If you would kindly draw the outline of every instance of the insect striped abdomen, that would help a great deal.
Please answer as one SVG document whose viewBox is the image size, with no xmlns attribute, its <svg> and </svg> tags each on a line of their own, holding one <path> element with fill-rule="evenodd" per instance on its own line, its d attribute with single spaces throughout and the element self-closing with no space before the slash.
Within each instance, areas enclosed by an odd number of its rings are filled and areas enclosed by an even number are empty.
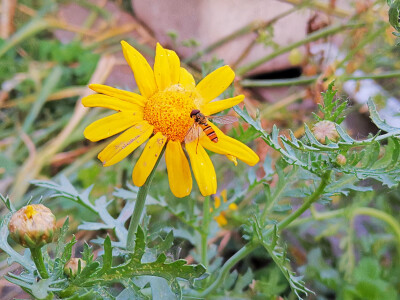
<svg viewBox="0 0 400 300">
<path fill-rule="evenodd" d="M 206 124 L 200 124 L 200 125 L 204 132 L 212 142 L 218 142 L 218 138 L 215 132 L 210 125 Z"/>
</svg>

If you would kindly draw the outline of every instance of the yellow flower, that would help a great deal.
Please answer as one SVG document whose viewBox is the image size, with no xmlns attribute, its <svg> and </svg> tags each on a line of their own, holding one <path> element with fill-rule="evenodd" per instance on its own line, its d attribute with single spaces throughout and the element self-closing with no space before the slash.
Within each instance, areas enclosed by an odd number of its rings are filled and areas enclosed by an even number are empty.
<svg viewBox="0 0 400 300">
<path fill-rule="evenodd" d="M 215 195 L 214 200 L 215 201 L 214 206 L 215 208 L 219 208 L 221 204 L 221 198 L 222 198 L 224 203 L 227 202 L 227 192 L 225 189 L 221 192 L 220 197 Z M 214 217 L 215 221 L 219 224 L 220 227 L 226 226 L 228 222 L 226 218 L 226 211 L 222 211 L 219 215 Z M 238 208 L 236 204 L 235 203 L 231 203 L 228 208 L 230 209 L 228 210 L 236 211 Z"/>
<path fill-rule="evenodd" d="M 154 71 L 142 55 L 126 42 L 121 41 L 123 53 L 134 74 L 140 94 L 116 89 L 105 85 L 91 84 L 90 88 L 99 94 L 91 95 L 82 99 L 83 105 L 87 107 L 103 107 L 117 111 L 117 113 L 94 122 L 87 127 L 84 132 L 85 137 L 92 141 L 99 141 L 124 131 L 102 151 L 98 155 L 104 166 L 110 166 L 120 161 L 150 138 L 134 168 L 132 176 L 134 185 L 143 186 L 157 161 L 162 149 L 166 146 L 165 156 L 169 182 L 171 190 L 176 197 L 183 197 L 189 195 L 192 188 L 192 178 L 188 160 L 184 152 L 188 155 L 193 173 L 197 181 L 200 191 L 204 196 L 216 193 L 217 185 L 215 170 L 205 148 L 214 152 L 225 155 L 233 161 L 237 158 L 250 165 L 254 165 L 259 161 L 259 157 L 250 148 L 236 140 L 224 135 L 213 123 L 207 122 L 218 135 L 218 142 L 213 142 L 202 133 L 198 140 L 185 142 L 185 137 L 195 121 L 191 116 L 191 112 L 196 109 L 200 110 L 202 114 L 208 116 L 234 106 L 243 101 L 244 95 L 217 101 L 212 101 L 222 93 L 232 82 L 235 74 L 229 66 L 224 66 L 216 70 L 207 76 L 196 85 L 193 76 L 185 69 L 180 66 L 180 60 L 174 51 L 165 49 L 157 43 Z"/>
</svg>

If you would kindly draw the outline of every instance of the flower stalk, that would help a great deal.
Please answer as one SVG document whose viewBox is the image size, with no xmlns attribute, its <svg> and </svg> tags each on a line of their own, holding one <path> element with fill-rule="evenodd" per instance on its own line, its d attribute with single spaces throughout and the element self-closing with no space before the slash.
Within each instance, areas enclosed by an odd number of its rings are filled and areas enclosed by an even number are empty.
<svg viewBox="0 0 400 300">
<path fill-rule="evenodd" d="M 42 254 L 41 248 L 30 248 L 31 253 L 32 257 L 33 260 L 42 279 L 46 279 L 49 278 L 49 275 L 45 266 Z"/>
<path fill-rule="evenodd" d="M 285 228 L 305 212 L 314 202 L 318 200 L 324 191 L 330 180 L 330 179 L 332 172 L 333 171 L 329 170 L 322 176 L 321 181 L 318 187 L 314 192 L 295 212 L 284 219 L 280 222 L 277 224 L 279 230 L 281 230 Z"/>
<path fill-rule="evenodd" d="M 132 216 L 130 222 L 129 229 L 128 227 L 128 232 L 126 248 L 129 252 L 134 250 L 136 231 L 142 215 L 145 204 L 145 201 L 153 178 L 158 164 L 165 150 L 165 146 L 162 150 L 156 163 L 144 185 L 140 187 Z"/>
<path fill-rule="evenodd" d="M 241 67 L 236 70 L 238 75 L 242 76 L 257 67 L 266 62 L 271 60 L 276 57 L 292 50 L 310 42 L 312 42 L 325 37 L 333 35 L 341 31 L 348 29 L 353 29 L 359 27 L 363 25 L 362 23 L 349 23 L 345 24 L 334 25 L 330 26 L 315 32 L 309 35 L 305 38 L 299 41 L 293 43 L 284 47 L 279 48 L 278 50 L 268 55 Z"/>
<path fill-rule="evenodd" d="M 195 296 L 201 298 L 205 297 L 204 298 L 218 288 L 223 281 L 224 281 L 226 277 L 229 273 L 230 269 L 235 266 L 238 262 L 244 258 L 257 248 L 260 244 L 255 242 L 250 242 L 243 247 L 237 252 L 229 259 L 225 263 L 220 270 L 217 277 L 211 285 L 206 289 L 202 292 L 195 295 Z"/>
<path fill-rule="evenodd" d="M 208 254 L 207 256 L 208 238 L 209 229 L 210 209 L 209 196 L 206 196 L 203 203 L 203 218 L 201 234 L 201 262 L 207 269 L 208 265 Z"/>
</svg>

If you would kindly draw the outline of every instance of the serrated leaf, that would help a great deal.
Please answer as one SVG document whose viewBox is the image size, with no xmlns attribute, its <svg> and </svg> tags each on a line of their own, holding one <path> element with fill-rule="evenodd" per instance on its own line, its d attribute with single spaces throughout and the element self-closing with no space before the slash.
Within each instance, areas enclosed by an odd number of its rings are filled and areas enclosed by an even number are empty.
<svg viewBox="0 0 400 300">
<path fill-rule="evenodd" d="M 61 260 L 64 262 L 67 262 L 71 257 L 72 253 L 72 249 L 76 242 L 76 239 L 74 235 L 71 241 L 66 244 L 64 248 L 61 256 Z"/>
<path fill-rule="evenodd" d="M 3 216 L 3 217 L 0 222 L 0 249 L 1 249 L 8 254 L 9 258 L 8 259 L 9 265 L 13 262 L 15 262 L 19 264 L 29 271 L 32 272 L 36 269 L 32 261 L 27 258 L 29 257 L 23 256 L 21 255 L 12 248 L 8 243 L 7 239 L 9 235 L 8 224 L 10 219 L 12 215 L 12 213 L 8 213 L 7 215 Z"/>
<path fill-rule="evenodd" d="M 0 199 L 4 204 L 10 212 L 15 212 L 16 210 L 10 200 L 8 196 L 8 194 L 5 198 L 0 192 Z"/>
<path fill-rule="evenodd" d="M 248 268 L 245 274 L 241 275 L 239 275 L 234 287 L 234 291 L 237 293 L 243 293 L 243 290 L 249 286 L 253 280 L 254 276 L 253 272 L 252 272 L 251 268 Z"/>
<path fill-rule="evenodd" d="M 142 257 L 145 252 L 145 244 L 146 246 L 145 236 L 142 227 L 139 225 L 137 229 L 135 242 L 135 246 L 134 253 L 136 258 L 140 261 Z"/>
<path fill-rule="evenodd" d="M 61 226 L 60 232 L 58 236 L 56 248 L 56 257 L 60 257 L 62 255 L 65 245 L 66 234 L 67 234 L 69 227 L 69 217 L 67 217 L 62 227 Z"/>
<path fill-rule="evenodd" d="M 161 252 L 162 252 L 166 251 L 172 247 L 174 241 L 174 237 L 172 229 L 171 232 L 170 230 L 164 240 L 162 238 L 161 241 L 157 246 L 157 250 Z"/>
<path fill-rule="evenodd" d="M 287 280 L 292 290 L 296 295 L 299 299 L 303 299 L 300 294 L 308 295 L 308 293 L 315 293 L 308 289 L 303 281 L 301 276 L 295 276 L 295 272 L 291 271 L 289 261 L 286 256 L 286 250 L 280 247 L 276 246 L 276 242 L 271 243 L 263 239 L 258 240 L 261 244 L 267 251 L 277 266 L 281 271 Z M 277 241 L 279 239 L 277 230 L 272 231 L 272 240 Z M 257 230 L 262 230 L 262 228 L 258 228 Z"/>
<path fill-rule="evenodd" d="M 399 136 L 400 134 L 400 128 L 393 127 L 387 124 L 386 121 L 382 120 L 377 112 L 375 104 L 371 98 L 369 98 L 367 102 L 370 114 L 370 117 L 374 124 L 380 129 L 386 132 L 398 132 Z"/>
<path fill-rule="evenodd" d="M 88 245 L 85 240 L 83 247 L 84 247 L 82 254 L 82 259 L 88 264 L 86 265 L 90 264 L 93 260 L 93 255 L 91 246 Z"/>
<path fill-rule="evenodd" d="M 104 247 L 103 262 L 103 266 L 100 272 L 108 272 L 109 268 L 110 270 L 112 266 L 112 251 L 111 240 L 108 234 L 104 242 Z"/>
</svg>

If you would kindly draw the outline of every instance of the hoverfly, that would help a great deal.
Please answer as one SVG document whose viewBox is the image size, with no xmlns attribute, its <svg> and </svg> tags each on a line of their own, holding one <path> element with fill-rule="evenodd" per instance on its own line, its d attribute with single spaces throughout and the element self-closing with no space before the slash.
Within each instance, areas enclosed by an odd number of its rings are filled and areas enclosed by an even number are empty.
<svg viewBox="0 0 400 300">
<path fill-rule="evenodd" d="M 188 131 L 185 138 L 185 142 L 188 143 L 200 138 L 202 130 L 212 142 L 217 143 L 218 139 L 217 135 L 210 125 L 208 124 L 208 120 L 211 120 L 216 123 L 225 124 L 230 124 L 239 120 L 234 116 L 206 116 L 200 112 L 197 108 L 191 111 L 190 117 L 194 119 L 194 123 L 193 124 Z"/>
</svg>

